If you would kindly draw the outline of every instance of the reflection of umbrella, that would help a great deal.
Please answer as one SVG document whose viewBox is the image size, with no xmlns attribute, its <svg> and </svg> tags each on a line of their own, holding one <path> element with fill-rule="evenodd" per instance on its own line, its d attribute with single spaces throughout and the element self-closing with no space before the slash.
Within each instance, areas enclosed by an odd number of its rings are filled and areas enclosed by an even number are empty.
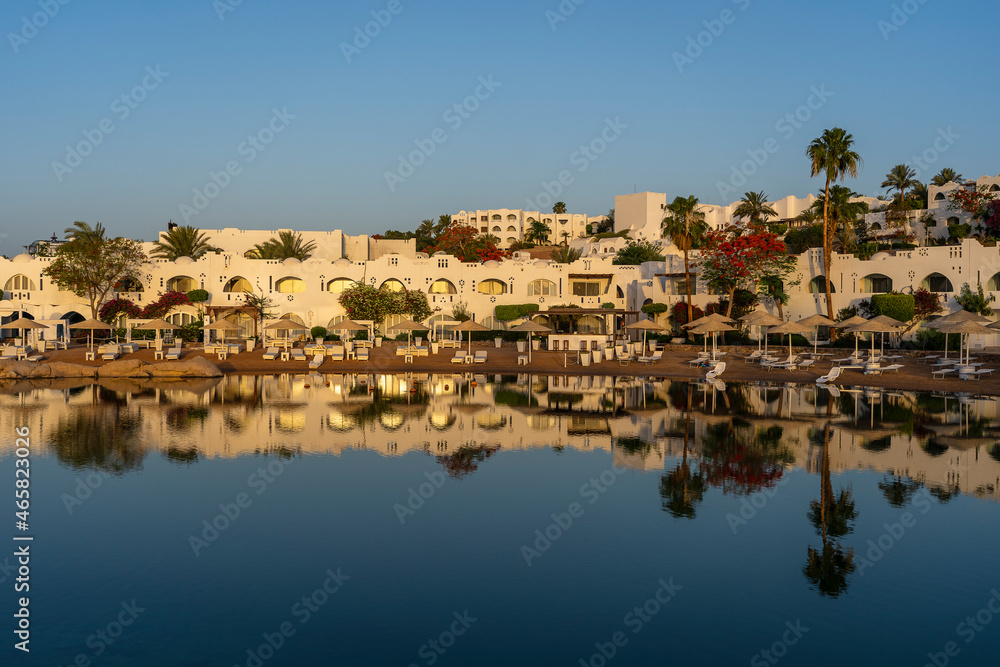
<svg viewBox="0 0 1000 667">
<path fill-rule="evenodd" d="M 692 333 L 703 334 L 713 333 L 713 349 L 712 358 L 715 362 L 717 355 L 716 336 L 714 335 L 718 332 L 733 331 L 736 329 L 723 321 L 708 322 L 698 327 L 688 330 Z"/>
<path fill-rule="evenodd" d="M 805 326 L 812 327 L 814 335 L 814 356 L 817 352 L 818 330 L 818 326 L 825 326 L 830 327 L 836 325 L 836 322 L 820 314 L 814 314 L 814 315 L 798 320 L 798 324 Z"/>
<path fill-rule="evenodd" d="M 647 319 L 643 319 L 629 325 L 626 325 L 624 329 L 643 330 L 643 352 L 645 355 L 646 345 L 646 331 L 651 330 L 663 331 L 665 328 Z"/>
<path fill-rule="evenodd" d="M 48 326 L 23 317 L 20 318 L 10 323 L 3 325 L 3 328 L 8 328 L 18 330 L 21 332 L 21 337 L 25 339 L 24 331 L 27 330 L 37 330 L 50 328 Z M 27 344 L 26 338 L 23 344 Z"/>
<path fill-rule="evenodd" d="M 856 315 L 839 322 L 835 326 L 835 328 L 847 330 L 851 328 L 867 322 L 867 319 L 857 315 Z M 858 357 L 858 339 L 855 335 L 855 357 Z"/>
<path fill-rule="evenodd" d="M 106 329 L 110 330 L 112 328 L 110 324 L 93 318 L 90 318 L 81 322 L 69 325 L 70 329 L 90 330 L 90 348 L 92 351 L 93 345 L 93 331 L 96 330 Z"/>
<path fill-rule="evenodd" d="M 547 334 L 552 333 L 553 329 L 537 323 L 532 320 L 526 320 L 525 322 L 512 328 L 511 331 L 522 332 L 528 333 L 528 361 L 531 362 L 531 333 L 543 333 Z"/>
<path fill-rule="evenodd" d="M 802 335 L 809 333 L 810 329 L 797 322 L 786 322 L 769 330 L 769 333 L 788 334 L 789 336 L 789 356 L 792 357 L 792 342 L 791 338 L 792 334 L 798 334 Z"/>
<path fill-rule="evenodd" d="M 306 330 L 305 326 L 296 323 L 289 319 L 281 319 L 276 322 L 265 326 L 265 330 L 277 331 L 280 330 L 285 331 L 284 342 L 286 351 L 288 346 L 288 332 L 294 330 Z"/>
<path fill-rule="evenodd" d="M 429 327 L 420 323 L 411 320 L 405 320 L 389 328 L 389 330 L 407 331 L 408 335 L 408 348 L 411 344 L 412 331 L 417 330 L 429 330 Z"/>
<path fill-rule="evenodd" d="M 489 331 L 488 327 L 475 322 L 476 321 L 470 319 L 462 322 L 452 330 L 457 331 L 466 332 L 481 331 Z M 472 338 L 470 334 L 469 339 L 469 354 L 472 355 L 471 348 Z"/>
</svg>

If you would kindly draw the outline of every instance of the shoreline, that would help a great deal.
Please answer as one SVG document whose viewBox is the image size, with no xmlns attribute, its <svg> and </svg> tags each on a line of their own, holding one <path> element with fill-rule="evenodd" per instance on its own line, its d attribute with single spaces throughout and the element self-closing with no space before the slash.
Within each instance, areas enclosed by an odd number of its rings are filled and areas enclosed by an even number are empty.
<svg viewBox="0 0 1000 667">
<path fill-rule="evenodd" d="M 372 349 L 369 361 L 331 361 L 328 356 L 318 369 L 310 369 L 306 361 L 263 360 L 264 347 L 230 356 L 222 362 L 199 347 L 184 348 L 179 362 L 155 361 L 153 349 L 142 350 L 122 356 L 115 362 L 84 360 L 85 346 L 44 353 L 40 364 L 71 364 L 84 373 L 116 363 L 122 368 L 136 369 L 135 374 L 81 375 L 67 372 L 30 377 L 20 376 L 4 377 L 12 366 L 33 362 L 0 362 L 0 384 L 49 379 L 151 379 L 161 381 L 201 380 L 229 375 L 311 374 L 358 374 L 453 373 L 558 375 L 651 377 L 678 380 L 702 380 L 707 369 L 688 365 L 702 347 L 691 345 L 666 345 L 661 360 L 650 364 L 632 362 L 623 366 L 616 360 L 582 366 L 573 361 L 577 354 L 558 351 L 533 351 L 530 365 L 518 365 L 518 350 L 511 344 L 497 349 L 492 343 L 473 343 L 473 350 L 487 350 L 487 363 L 468 364 L 451 362 L 455 350 L 443 350 L 435 355 L 415 357 L 410 364 L 396 354 L 396 343 L 391 342 Z M 867 375 L 855 370 L 843 372 L 834 384 L 838 385 L 919 391 L 939 391 L 1000 396 L 1000 373 L 977 380 L 961 380 L 956 377 L 937 379 L 931 377 L 931 366 L 915 362 L 924 352 L 893 350 L 904 357 L 899 374 Z M 819 361 L 807 370 L 790 371 L 781 369 L 767 370 L 754 363 L 744 363 L 743 357 L 755 348 L 735 346 L 718 348 L 726 353 L 727 368 L 719 379 L 729 381 L 809 384 L 832 368 L 832 361 Z M 171 364 L 184 364 L 200 358 L 191 366 L 202 369 L 198 374 L 184 376 L 170 370 Z M 979 352 L 976 356 L 990 367 L 1000 367 L 1000 356 Z M 834 348 L 835 355 L 851 353 L 847 348 Z M 154 367 L 160 371 L 152 376 L 148 370 Z M 204 361 L 209 362 L 216 370 L 210 369 Z"/>
</svg>

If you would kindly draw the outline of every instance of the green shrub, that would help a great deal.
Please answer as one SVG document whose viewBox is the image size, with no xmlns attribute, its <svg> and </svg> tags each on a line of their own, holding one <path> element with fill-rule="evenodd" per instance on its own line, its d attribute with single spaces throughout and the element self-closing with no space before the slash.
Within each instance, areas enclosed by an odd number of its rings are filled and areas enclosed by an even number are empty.
<svg viewBox="0 0 1000 667">
<path fill-rule="evenodd" d="M 884 315 L 905 323 L 914 319 L 915 315 L 915 300 L 913 295 L 905 294 L 876 294 L 871 297 L 871 306 L 872 310 L 875 315 Z"/>
<path fill-rule="evenodd" d="M 602 303 L 601 308 L 604 309 L 614 309 L 616 305 L 612 302 L 604 302 L 606 303 Z"/>
<path fill-rule="evenodd" d="M 495 307 L 494 316 L 501 321 L 507 322 L 527 317 L 530 313 L 539 311 L 539 304 L 515 304 L 511 305 L 499 305 Z"/>
<path fill-rule="evenodd" d="M 310 329 L 310 334 L 313 339 L 322 339 L 326 337 L 327 333 L 326 327 L 320 326 L 315 326 Z"/>
<path fill-rule="evenodd" d="M 642 312 L 648 315 L 657 315 L 666 312 L 669 308 L 668 304 L 659 303 L 645 304 L 641 308 L 641 312 Z"/>
<path fill-rule="evenodd" d="M 202 303 L 209 300 L 210 296 L 206 290 L 200 289 L 196 289 L 188 292 L 187 294 L 188 300 L 194 303 Z"/>
</svg>

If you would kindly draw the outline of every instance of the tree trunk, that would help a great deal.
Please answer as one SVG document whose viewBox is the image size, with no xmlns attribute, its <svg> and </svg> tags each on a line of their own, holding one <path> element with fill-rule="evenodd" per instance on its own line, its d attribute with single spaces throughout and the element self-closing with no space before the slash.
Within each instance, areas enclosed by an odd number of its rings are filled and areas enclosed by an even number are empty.
<svg viewBox="0 0 1000 667">
<path fill-rule="evenodd" d="M 730 317 L 732 312 L 734 302 L 735 288 L 729 291 L 729 296 L 726 317 Z"/>
<path fill-rule="evenodd" d="M 827 304 L 828 318 L 834 321 L 834 314 L 831 291 L 832 232 L 829 222 L 828 213 L 830 185 L 830 180 L 828 176 L 826 183 L 823 217 L 824 247 L 824 278 L 826 298 Z M 836 339 L 836 329 L 831 329 L 831 341 Z"/>
<path fill-rule="evenodd" d="M 687 247 L 685 244 L 684 253 L 685 283 L 686 292 L 688 323 L 692 322 L 693 316 L 693 309 L 691 299 L 690 271 L 689 268 L 689 252 Z"/>
</svg>

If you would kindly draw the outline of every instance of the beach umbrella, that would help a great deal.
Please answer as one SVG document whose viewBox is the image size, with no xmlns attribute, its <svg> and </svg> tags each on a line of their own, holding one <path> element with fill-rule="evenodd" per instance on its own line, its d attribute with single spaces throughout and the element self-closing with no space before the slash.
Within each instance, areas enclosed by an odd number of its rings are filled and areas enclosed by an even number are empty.
<svg viewBox="0 0 1000 667">
<path fill-rule="evenodd" d="M 991 329 L 984 325 L 971 319 L 966 319 L 939 326 L 938 330 L 947 333 L 956 333 L 962 335 L 991 335 L 995 333 L 995 329 Z M 970 358 L 971 341 L 965 345 L 966 351 L 966 365 L 968 365 Z M 960 348 L 959 362 L 961 362 L 961 343 Z"/>
<path fill-rule="evenodd" d="M 238 331 L 241 327 L 237 324 L 225 319 L 217 319 L 216 321 L 202 327 L 202 330 L 206 332 L 206 338 L 205 342 L 207 342 L 207 331 L 230 331 L 234 330 Z"/>
<path fill-rule="evenodd" d="M 693 333 L 699 333 L 707 335 L 710 332 L 713 336 L 713 349 L 712 358 L 714 362 L 717 356 L 716 335 L 718 332 L 733 331 L 737 329 L 724 322 L 718 320 L 713 322 L 708 322 L 699 327 L 689 329 Z"/>
<path fill-rule="evenodd" d="M 112 325 L 102 321 L 92 318 L 90 318 L 81 322 L 69 325 L 69 329 L 89 330 L 90 332 L 89 348 L 93 350 L 93 330 L 109 329 L 108 330 L 112 329 Z"/>
<path fill-rule="evenodd" d="M 820 314 L 815 314 L 799 320 L 796 323 L 813 328 L 814 338 L 814 356 L 817 352 L 818 330 L 818 326 L 826 326 L 831 327 L 836 326 L 836 322 Z"/>
<path fill-rule="evenodd" d="M 873 318 L 846 330 L 853 333 L 867 332 L 871 334 L 871 354 L 874 358 L 874 333 L 879 333 L 892 332 L 898 328 L 883 321 Z M 891 320 L 893 318 L 886 318 Z"/>
<path fill-rule="evenodd" d="M 867 322 L 867 319 L 857 315 L 856 315 L 835 324 L 835 328 L 847 330 L 853 327 Z M 858 340 L 856 335 L 855 337 L 855 357 L 859 355 L 858 348 Z"/>
<path fill-rule="evenodd" d="M 511 331 L 521 332 L 525 332 L 529 335 L 527 339 L 528 345 L 528 359 L 530 364 L 531 358 L 531 336 L 533 333 L 550 334 L 554 331 L 552 329 L 543 325 L 537 323 L 532 320 L 526 320 L 525 322 L 512 328 Z"/>
<path fill-rule="evenodd" d="M 27 341 L 24 332 L 27 330 L 38 330 L 50 328 L 48 326 L 20 316 L 17 320 L 1 326 L 4 328 L 14 329 L 20 331 L 24 344 L 27 345 Z"/>
<path fill-rule="evenodd" d="M 756 311 L 749 316 L 742 320 L 742 321 L 750 326 L 757 326 L 762 328 L 766 327 L 768 328 L 783 324 L 783 320 L 770 314 L 765 311 Z M 767 335 L 770 331 L 762 332 L 762 336 L 764 340 L 764 356 L 767 356 L 768 345 L 767 340 Z M 759 350 L 760 348 L 760 340 L 759 342 Z"/>
<path fill-rule="evenodd" d="M 646 335 L 649 330 L 663 331 L 664 327 L 648 319 L 644 319 L 625 326 L 625 329 L 642 330 L 643 332 L 643 352 L 645 355 L 646 345 Z"/>
<path fill-rule="evenodd" d="M 711 314 L 703 316 L 681 326 L 688 329 L 703 326 L 706 324 L 718 322 L 722 322 L 728 324 L 734 324 L 736 320 L 717 313 L 711 313 Z"/>
<path fill-rule="evenodd" d="M 330 330 L 349 331 L 359 331 L 363 330 L 367 331 L 368 327 L 351 319 L 345 319 L 329 328 Z"/>
<path fill-rule="evenodd" d="M 797 322 L 786 322 L 769 330 L 769 333 L 788 334 L 789 336 L 789 356 L 792 357 L 792 347 L 791 334 L 797 334 L 804 335 L 810 332 L 810 328 Z"/>
<path fill-rule="evenodd" d="M 880 322 L 896 329 L 904 329 L 907 325 L 904 323 L 885 315 L 879 315 L 868 320 L 871 322 Z M 884 354 L 884 334 L 882 337 L 882 347 L 881 354 Z M 889 333 L 896 333 L 893 331 Z"/>
<path fill-rule="evenodd" d="M 156 350 L 160 350 L 162 347 L 160 330 L 175 330 L 180 328 L 180 327 L 162 319 L 153 319 L 138 325 L 134 325 L 134 329 L 151 330 L 156 330 L 155 338 L 157 342 Z"/>
<path fill-rule="evenodd" d="M 285 332 L 284 341 L 284 347 L 287 351 L 288 347 L 289 331 L 296 330 L 306 330 L 306 327 L 295 322 L 289 319 L 281 319 L 264 327 L 265 330 L 274 331 L 278 331 L 280 330 Z"/>
<path fill-rule="evenodd" d="M 453 329 L 456 331 L 468 332 L 479 331 L 488 331 L 489 328 L 470 319 L 462 322 Z M 469 353 L 471 356 L 471 334 L 469 337 Z M 529 359 L 530 357 L 530 348 L 529 350 Z"/>
<path fill-rule="evenodd" d="M 924 325 L 930 328 L 940 330 L 946 334 L 946 340 L 944 354 L 944 359 L 948 359 L 948 339 L 949 333 L 940 328 L 945 325 L 949 325 L 965 321 L 972 321 L 980 323 L 984 323 L 990 321 L 982 316 L 963 309 L 938 318 Z"/>
<path fill-rule="evenodd" d="M 417 330 L 429 330 L 428 326 L 422 324 L 409 319 L 410 320 L 405 320 L 389 328 L 389 330 L 407 331 L 408 337 L 408 348 L 411 345 L 412 331 Z"/>
</svg>

